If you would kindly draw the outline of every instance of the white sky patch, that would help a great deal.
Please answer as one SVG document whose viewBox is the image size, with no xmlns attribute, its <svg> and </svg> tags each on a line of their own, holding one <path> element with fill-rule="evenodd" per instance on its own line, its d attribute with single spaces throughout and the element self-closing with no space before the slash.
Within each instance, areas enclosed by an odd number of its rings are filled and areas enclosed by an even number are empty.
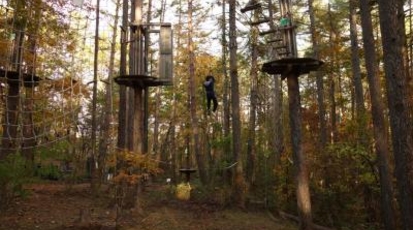
<svg viewBox="0 0 413 230">
<path fill-rule="evenodd" d="M 82 7 L 83 5 L 83 0 L 72 0 L 72 4 L 75 6 Z"/>
</svg>

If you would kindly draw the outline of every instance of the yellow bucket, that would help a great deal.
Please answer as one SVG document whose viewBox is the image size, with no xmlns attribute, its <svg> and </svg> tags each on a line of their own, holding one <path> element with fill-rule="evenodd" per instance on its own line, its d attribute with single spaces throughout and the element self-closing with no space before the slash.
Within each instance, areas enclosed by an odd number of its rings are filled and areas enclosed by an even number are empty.
<svg viewBox="0 0 413 230">
<path fill-rule="evenodd" d="M 179 183 L 181 184 L 177 185 L 176 191 L 176 195 L 177 199 L 181 200 L 185 200 L 185 201 L 190 199 L 190 197 L 191 187 L 189 183 Z"/>
</svg>

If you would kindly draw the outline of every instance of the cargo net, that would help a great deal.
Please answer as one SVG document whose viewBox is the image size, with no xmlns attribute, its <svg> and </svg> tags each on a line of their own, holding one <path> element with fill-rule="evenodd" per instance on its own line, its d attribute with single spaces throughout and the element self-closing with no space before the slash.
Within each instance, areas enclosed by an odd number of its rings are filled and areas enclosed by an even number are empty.
<svg viewBox="0 0 413 230">
<path fill-rule="evenodd" d="M 70 1 L 18 0 L 0 0 L 0 157 L 12 152 L 21 152 L 25 150 L 44 147 L 78 133 L 78 122 L 81 118 L 86 100 L 88 96 L 84 76 L 93 76 L 92 67 L 93 56 L 87 55 L 93 44 L 87 44 L 90 39 L 86 39 L 90 21 L 86 20 L 92 9 L 88 8 L 86 4 L 81 8 Z"/>
</svg>

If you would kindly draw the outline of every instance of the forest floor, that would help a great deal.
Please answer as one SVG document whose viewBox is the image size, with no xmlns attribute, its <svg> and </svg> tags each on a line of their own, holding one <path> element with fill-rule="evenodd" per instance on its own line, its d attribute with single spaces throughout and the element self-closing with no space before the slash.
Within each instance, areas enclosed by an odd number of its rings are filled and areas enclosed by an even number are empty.
<svg viewBox="0 0 413 230">
<path fill-rule="evenodd" d="M 140 229 L 149 230 L 223 230 L 235 229 L 240 230 L 292 230 L 297 229 L 296 225 L 286 220 L 275 218 L 264 210 L 244 211 L 237 209 L 225 209 L 209 204 L 201 204 L 188 201 L 181 201 L 163 196 L 159 196 L 159 187 L 157 193 L 147 189 L 142 195 L 142 207 L 139 211 L 135 210 L 123 211 L 121 215 L 116 215 L 116 209 L 104 198 L 94 198 L 91 193 L 89 184 L 79 184 L 69 186 L 63 183 L 39 183 L 27 186 L 28 195 L 23 198 L 17 198 L 7 210 L 0 212 L 0 230 L 33 230 L 37 229 L 44 230 L 134 230 Z"/>
</svg>

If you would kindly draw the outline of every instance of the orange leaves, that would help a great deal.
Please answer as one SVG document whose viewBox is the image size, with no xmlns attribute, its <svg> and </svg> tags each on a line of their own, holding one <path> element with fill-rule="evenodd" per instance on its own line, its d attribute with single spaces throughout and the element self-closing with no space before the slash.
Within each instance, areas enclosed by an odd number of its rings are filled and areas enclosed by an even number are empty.
<svg viewBox="0 0 413 230">
<path fill-rule="evenodd" d="M 7 63 L 11 55 L 11 51 L 10 47 L 12 47 L 12 43 L 13 42 L 9 41 L 0 40 L 0 65 L 4 65 L 3 66 L 7 65 Z"/>
<path fill-rule="evenodd" d="M 126 183 L 130 185 L 138 184 L 142 180 L 146 178 L 150 175 L 154 175 L 162 173 L 162 169 L 158 168 L 158 163 L 147 154 L 142 154 L 134 152 L 128 151 L 122 151 L 111 155 L 107 163 L 108 167 L 119 167 L 117 170 L 117 175 L 113 179 L 114 182 L 118 184 L 122 183 Z"/>
<path fill-rule="evenodd" d="M 122 170 L 113 178 L 113 182 L 117 183 L 115 184 L 120 184 L 125 182 L 126 183 L 130 185 L 134 185 L 139 183 L 140 179 L 143 178 L 143 175 L 131 174 L 128 173 L 123 170 Z"/>
<path fill-rule="evenodd" d="M 64 94 L 69 96 L 78 95 L 82 94 L 88 96 L 89 92 L 87 88 L 85 84 L 84 86 L 80 81 L 74 79 L 69 76 L 56 80 L 54 80 L 53 83 L 54 88 L 61 92 L 64 92 Z"/>
<path fill-rule="evenodd" d="M 66 49 L 67 51 L 72 53 L 73 52 L 76 50 L 76 43 L 73 41 L 69 43 L 66 47 Z"/>
</svg>

